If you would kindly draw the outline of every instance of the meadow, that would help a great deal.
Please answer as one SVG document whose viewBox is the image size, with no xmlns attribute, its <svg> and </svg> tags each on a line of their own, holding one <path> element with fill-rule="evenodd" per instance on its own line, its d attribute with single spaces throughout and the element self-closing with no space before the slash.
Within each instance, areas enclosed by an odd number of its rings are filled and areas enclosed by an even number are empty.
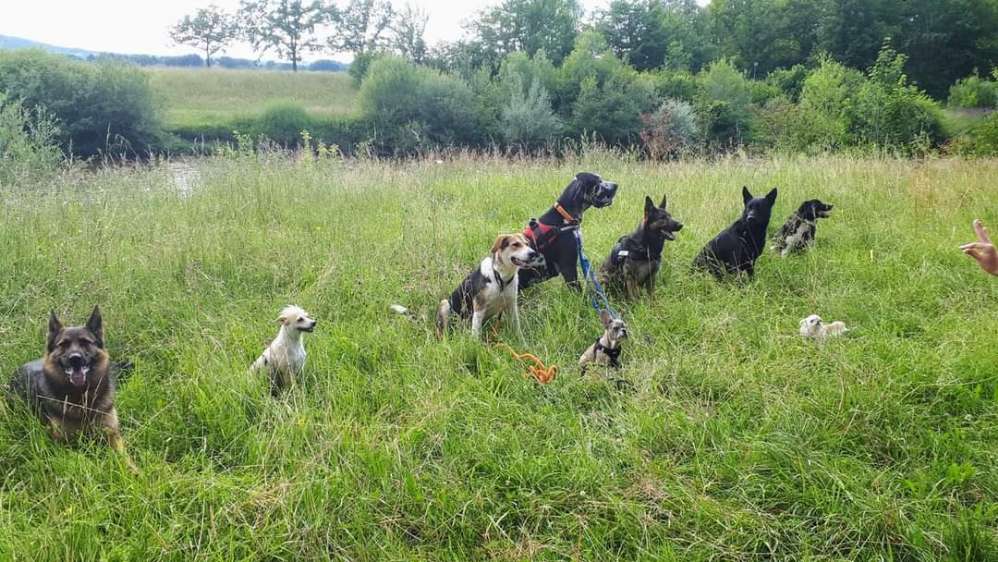
<svg viewBox="0 0 998 562">
<path fill-rule="evenodd" d="M 190 192 L 178 190 L 167 166 L 104 169 L 0 191 L 0 370 L 6 373 L 41 354 L 49 309 L 81 323 L 94 303 L 102 305 L 111 356 L 135 361 L 135 370 L 120 383 L 117 403 L 125 440 L 142 473 L 133 476 L 99 439 L 70 447 L 55 443 L 21 405 L 0 402 L 0 559 L 21 560 L 991 560 L 998 558 L 998 284 L 956 249 L 971 238 L 970 222 L 979 216 L 998 231 L 998 161 L 953 159 L 739 158 L 659 164 L 594 150 L 559 161 L 458 156 L 401 163 L 238 154 L 191 162 L 201 175 Z M 459 330 L 440 343 L 431 333 L 430 311 L 483 256 L 497 234 L 520 230 L 527 219 L 544 211 L 577 171 L 593 170 L 622 185 L 614 206 L 587 213 L 583 227 L 589 257 L 601 262 L 616 238 L 636 227 L 644 195 L 668 195 L 670 211 L 687 226 L 666 248 L 657 296 L 651 301 L 614 302 L 632 326 L 619 388 L 602 371 L 581 375 L 574 364 L 601 329 L 587 302 L 556 279 L 522 296 L 525 344 L 501 323 L 483 344 Z M 834 216 L 819 225 L 817 246 L 807 255 L 782 260 L 766 253 L 752 281 L 721 284 L 688 270 L 698 248 L 740 213 L 742 184 L 757 192 L 780 187 L 771 232 L 805 199 L 817 197 L 836 205 Z M 300 304 L 319 320 L 301 387 L 277 400 L 246 368 L 276 331 L 275 314 L 288 302 Z M 819 346 L 797 336 L 798 321 L 812 312 L 852 326 L 849 336 Z M 497 342 L 507 342 L 562 368 L 554 383 L 538 386 Z M 411 320 L 387 312 L 390 304 L 402 303 L 424 317 Z"/>
<path fill-rule="evenodd" d="M 338 72 L 299 72 L 228 69 L 189 69 L 158 67 L 149 69 L 150 84 L 163 110 L 163 118 L 168 129 L 190 129 L 222 127 L 236 121 L 256 118 L 270 106 L 277 103 L 293 103 L 305 109 L 311 117 L 322 118 L 349 114 L 355 111 L 356 90 L 349 75 Z"/>
</svg>

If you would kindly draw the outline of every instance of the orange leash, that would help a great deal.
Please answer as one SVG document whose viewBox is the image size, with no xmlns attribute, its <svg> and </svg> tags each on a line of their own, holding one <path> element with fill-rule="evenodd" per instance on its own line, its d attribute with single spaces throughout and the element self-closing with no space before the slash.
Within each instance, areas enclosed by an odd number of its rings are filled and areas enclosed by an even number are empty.
<svg viewBox="0 0 998 562">
<path fill-rule="evenodd" d="M 532 354 L 528 353 L 518 353 L 505 343 L 499 344 L 504 346 L 515 359 L 520 361 L 527 360 L 534 364 L 527 366 L 527 372 L 526 376 L 532 376 L 541 384 L 547 384 L 554 380 L 558 371 L 558 367 L 554 365 L 547 367 L 539 358 Z"/>
</svg>

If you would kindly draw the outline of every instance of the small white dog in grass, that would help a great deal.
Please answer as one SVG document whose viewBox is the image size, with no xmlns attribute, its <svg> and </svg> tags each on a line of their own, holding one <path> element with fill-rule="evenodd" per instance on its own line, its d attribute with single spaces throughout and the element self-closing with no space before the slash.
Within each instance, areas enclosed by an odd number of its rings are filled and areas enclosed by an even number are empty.
<svg viewBox="0 0 998 562">
<path fill-rule="evenodd" d="M 252 365 L 250 371 L 257 372 L 266 368 L 270 377 L 271 393 L 276 396 L 283 390 L 296 384 L 296 379 L 304 369 L 306 354 L 302 339 L 302 333 L 312 333 L 317 323 L 306 311 L 295 305 L 289 305 L 282 310 L 277 320 L 280 328 L 276 337 Z"/>
<path fill-rule="evenodd" d="M 823 341 L 828 338 L 841 336 L 849 330 L 842 321 L 837 321 L 827 324 L 823 322 L 820 316 L 816 315 L 811 315 L 800 321 L 800 333 L 802 337 L 815 339 L 819 341 Z"/>
</svg>

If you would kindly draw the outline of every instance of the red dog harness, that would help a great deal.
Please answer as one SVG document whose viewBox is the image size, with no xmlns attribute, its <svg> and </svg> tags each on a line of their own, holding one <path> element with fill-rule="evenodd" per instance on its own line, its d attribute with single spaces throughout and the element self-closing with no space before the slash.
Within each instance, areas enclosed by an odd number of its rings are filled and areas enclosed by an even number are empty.
<svg viewBox="0 0 998 562">
<path fill-rule="evenodd" d="M 555 243 L 562 231 L 573 230 L 579 228 L 581 221 L 573 216 L 562 208 L 561 204 L 557 203 L 553 207 L 563 218 L 564 222 L 564 226 L 559 227 L 546 224 L 532 218 L 522 232 L 536 251 L 542 251 Z"/>
</svg>

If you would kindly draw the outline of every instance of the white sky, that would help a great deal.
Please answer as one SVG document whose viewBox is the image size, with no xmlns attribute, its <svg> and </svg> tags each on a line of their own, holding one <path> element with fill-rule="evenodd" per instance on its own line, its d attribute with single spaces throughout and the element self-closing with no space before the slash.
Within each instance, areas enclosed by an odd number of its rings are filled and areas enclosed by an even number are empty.
<svg viewBox="0 0 998 562">
<path fill-rule="evenodd" d="M 134 54 L 173 55 L 192 53 L 192 49 L 173 45 L 168 34 L 169 27 L 182 17 L 210 4 L 214 4 L 229 11 L 239 6 L 239 0 L 0 0 L 0 34 L 14 36 L 59 46 L 106 52 Z M 462 24 L 483 8 L 499 3 L 499 0 L 409 0 L 412 4 L 424 8 L 430 16 L 427 32 L 428 41 L 433 44 L 441 40 L 452 40 L 462 37 Z M 256 58 L 246 45 L 233 45 L 224 55 Z M 608 0 L 581 0 L 588 11 L 608 5 Z M 310 59 L 329 57 L 329 53 L 312 55 Z M 394 0 L 397 7 L 403 6 L 407 0 Z M 334 58 L 346 61 L 348 56 L 339 55 Z"/>
</svg>

